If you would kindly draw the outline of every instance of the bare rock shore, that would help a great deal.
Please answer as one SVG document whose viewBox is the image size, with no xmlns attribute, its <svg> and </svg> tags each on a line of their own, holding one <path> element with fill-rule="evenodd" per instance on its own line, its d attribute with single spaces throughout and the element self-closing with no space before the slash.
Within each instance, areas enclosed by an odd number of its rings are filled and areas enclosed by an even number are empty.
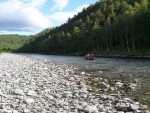
<svg viewBox="0 0 150 113">
<path fill-rule="evenodd" d="M 55 63 L 49 61 L 39 60 L 23 56 L 12 54 L 1 54 L 0 57 L 0 113 L 150 113 L 150 112 L 146 110 L 148 106 L 140 104 L 139 102 L 136 102 L 129 98 L 125 98 L 118 94 L 107 94 L 100 92 L 95 94 L 90 86 L 86 85 L 86 80 L 85 71 L 78 75 L 76 72 L 77 68 L 71 66 L 55 64 Z M 123 84 L 120 82 L 116 83 L 114 87 L 109 86 L 106 80 L 102 81 L 101 79 L 100 85 L 106 89 L 117 90 L 117 87 L 121 87 Z"/>
</svg>

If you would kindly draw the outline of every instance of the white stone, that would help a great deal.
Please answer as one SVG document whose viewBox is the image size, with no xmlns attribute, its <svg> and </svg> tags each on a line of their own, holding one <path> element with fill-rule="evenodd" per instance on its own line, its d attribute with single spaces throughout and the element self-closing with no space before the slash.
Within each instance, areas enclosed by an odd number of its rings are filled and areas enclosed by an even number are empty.
<svg viewBox="0 0 150 113">
<path fill-rule="evenodd" d="M 55 99 L 54 98 L 52 95 L 50 95 L 47 97 L 51 100 Z"/>
<path fill-rule="evenodd" d="M 34 99 L 30 98 L 29 98 L 24 101 L 28 104 L 30 104 L 34 103 Z"/>
<path fill-rule="evenodd" d="M 6 72 L 5 73 L 6 76 L 11 76 L 11 74 Z"/>
<path fill-rule="evenodd" d="M 12 113 L 12 110 L 5 109 L 4 108 L 3 113 Z"/>
<path fill-rule="evenodd" d="M 85 75 L 85 74 L 84 70 L 82 73 L 81 71 L 81 75 Z"/>
<path fill-rule="evenodd" d="M 123 86 L 123 83 L 119 82 L 117 82 L 116 81 L 115 86 L 119 88 Z"/>
<path fill-rule="evenodd" d="M 20 113 L 16 110 L 13 110 L 12 113 Z"/>
<path fill-rule="evenodd" d="M 23 90 L 19 89 L 15 89 L 13 93 L 17 95 L 24 95 L 24 94 Z"/>
<path fill-rule="evenodd" d="M 37 96 L 37 93 L 33 90 L 31 90 L 27 92 L 27 95 L 30 96 Z"/>
<path fill-rule="evenodd" d="M 99 74 L 102 74 L 103 72 L 104 71 L 99 71 Z"/>
<path fill-rule="evenodd" d="M 134 104 L 130 104 L 130 109 L 133 110 L 138 110 L 139 109 L 139 105 Z"/>
<path fill-rule="evenodd" d="M 92 105 L 92 106 L 87 105 L 84 109 L 85 112 L 92 113 L 99 113 L 97 107 Z"/>
<path fill-rule="evenodd" d="M 23 112 L 24 113 L 30 113 L 32 112 L 28 109 L 24 109 Z"/>
</svg>

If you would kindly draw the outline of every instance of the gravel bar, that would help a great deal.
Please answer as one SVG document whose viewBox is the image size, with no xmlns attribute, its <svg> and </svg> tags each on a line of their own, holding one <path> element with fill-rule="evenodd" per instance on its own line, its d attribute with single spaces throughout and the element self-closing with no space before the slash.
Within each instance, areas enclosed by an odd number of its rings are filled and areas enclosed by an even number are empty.
<svg viewBox="0 0 150 113">
<path fill-rule="evenodd" d="M 60 65 L 50 61 L 44 60 L 40 60 L 18 55 L 6 53 L 2 53 L 4 54 L 0 54 L 0 113 L 128 113 L 150 113 L 146 110 L 147 106 L 134 101 L 129 98 L 120 97 L 122 96 L 119 93 L 115 94 L 111 94 L 99 93 L 95 94 L 90 86 L 86 85 L 86 72 L 77 73 L 77 68 L 63 64 Z M 106 89 L 114 89 L 107 83 L 107 79 L 102 82 L 102 78 L 98 78 L 97 80 L 101 81 L 100 85 Z M 118 81 L 113 88 L 121 87 L 124 84 Z"/>
</svg>

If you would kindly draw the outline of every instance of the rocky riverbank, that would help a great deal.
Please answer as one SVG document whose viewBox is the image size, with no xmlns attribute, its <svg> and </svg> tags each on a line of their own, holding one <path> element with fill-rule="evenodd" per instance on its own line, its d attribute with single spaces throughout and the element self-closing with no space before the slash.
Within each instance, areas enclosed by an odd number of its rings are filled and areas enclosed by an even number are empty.
<svg viewBox="0 0 150 113">
<path fill-rule="evenodd" d="M 1 54 L 0 57 L 0 113 L 126 113 L 150 113 L 147 110 L 148 106 L 135 101 L 123 95 L 122 89 L 125 85 L 132 90 L 136 89 L 137 84 L 125 84 L 121 81 L 115 81 L 110 83 L 107 79 L 104 79 L 100 77 L 96 78 L 92 78 L 88 73 L 84 72 L 79 74 L 76 70 L 78 69 L 73 66 L 61 65 L 49 61 L 39 60 L 27 57 L 11 54 Z"/>
</svg>

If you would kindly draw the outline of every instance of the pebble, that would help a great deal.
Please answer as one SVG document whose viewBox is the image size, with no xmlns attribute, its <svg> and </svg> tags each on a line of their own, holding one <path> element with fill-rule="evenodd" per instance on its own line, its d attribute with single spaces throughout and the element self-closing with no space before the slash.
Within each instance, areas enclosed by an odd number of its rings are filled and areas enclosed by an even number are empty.
<svg viewBox="0 0 150 113">
<path fill-rule="evenodd" d="M 64 64 L 57 64 L 53 62 L 45 60 L 40 60 L 27 57 L 21 55 L 4 53 L 0 55 L 0 81 L 1 79 L 0 88 L 0 113 L 59 113 L 86 113 L 84 112 L 91 113 L 124 113 L 124 111 L 129 112 L 133 112 L 142 111 L 146 110 L 148 106 L 142 104 L 137 102 L 135 102 L 131 99 L 126 97 L 126 98 L 122 97 L 119 93 L 113 94 L 106 93 L 109 91 L 113 92 L 118 90 L 118 88 L 123 87 L 124 83 L 120 81 L 117 82 L 113 85 L 108 83 L 109 81 L 100 77 L 94 79 L 94 83 L 89 82 L 93 84 L 97 81 L 99 82 L 98 87 L 105 92 L 105 94 L 97 90 L 97 94 L 94 94 L 95 89 L 88 86 L 85 81 L 85 78 L 87 78 L 88 73 L 84 72 L 79 73 L 79 75 L 73 75 L 78 73 L 74 71 L 78 69 L 73 66 L 68 66 Z M 130 84 L 130 86 L 136 88 L 136 84 Z M 101 74 L 104 72 L 100 71 L 99 73 Z M 149 111 L 145 111 L 145 113 L 149 113 Z"/>
<path fill-rule="evenodd" d="M 12 113 L 20 113 L 16 110 L 13 110 Z"/>
<path fill-rule="evenodd" d="M 119 88 L 123 86 L 123 83 L 119 82 L 117 82 L 116 81 L 115 86 Z"/>
<path fill-rule="evenodd" d="M 134 110 L 138 110 L 139 109 L 139 105 L 135 104 L 130 104 L 130 109 L 136 111 Z"/>
<path fill-rule="evenodd" d="M 30 104 L 34 103 L 34 99 L 30 98 L 26 99 L 25 102 L 26 104 Z"/>
<path fill-rule="evenodd" d="M 33 90 L 31 90 L 27 92 L 27 96 L 37 96 L 37 93 Z"/>
<path fill-rule="evenodd" d="M 30 113 L 32 112 L 28 109 L 24 109 L 23 112 L 24 113 Z"/>
<path fill-rule="evenodd" d="M 13 93 L 17 95 L 24 95 L 24 94 L 23 90 L 19 89 L 15 89 Z"/>
<path fill-rule="evenodd" d="M 148 109 L 148 105 L 140 105 L 139 108 L 140 110 L 144 110 Z"/>
<path fill-rule="evenodd" d="M 85 74 L 84 70 L 82 73 L 81 71 L 81 75 L 85 75 Z"/>
<path fill-rule="evenodd" d="M 85 112 L 92 113 L 99 113 L 97 107 L 95 106 L 91 106 L 87 105 L 84 109 Z"/>
</svg>

